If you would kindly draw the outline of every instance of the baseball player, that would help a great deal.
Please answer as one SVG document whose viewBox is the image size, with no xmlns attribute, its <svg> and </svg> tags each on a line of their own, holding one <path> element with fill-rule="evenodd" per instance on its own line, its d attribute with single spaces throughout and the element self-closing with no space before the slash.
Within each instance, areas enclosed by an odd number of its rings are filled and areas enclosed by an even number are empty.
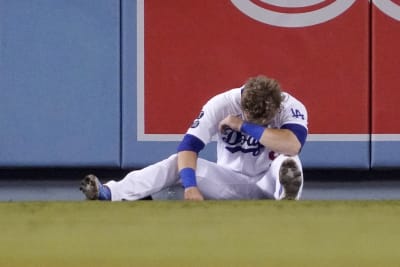
<svg viewBox="0 0 400 267">
<path fill-rule="evenodd" d="M 286 92 L 282 92 L 279 83 L 275 80 L 262 75 L 248 79 L 242 87 L 229 90 L 212 97 L 203 107 L 200 113 L 186 133 L 177 149 L 177 153 L 166 159 L 141 169 L 130 172 L 120 181 L 110 181 L 103 185 L 95 175 L 90 174 L 82 180 L 80 188 L 88 200 L 110 200 L 114 201 L 143 199 L 168 187 L 180 184 L 184 187 L 184 200 L 225 199 L 280 199 L 298 200 L 301 195 L 303 184 L 302 164 L 298 156 L 305 142 L 308 133 L 306 108 L 301 102 Z M 198 158 L 199 152 L 215 137 L 217 141 L 217 163 Z"/>
</svg>

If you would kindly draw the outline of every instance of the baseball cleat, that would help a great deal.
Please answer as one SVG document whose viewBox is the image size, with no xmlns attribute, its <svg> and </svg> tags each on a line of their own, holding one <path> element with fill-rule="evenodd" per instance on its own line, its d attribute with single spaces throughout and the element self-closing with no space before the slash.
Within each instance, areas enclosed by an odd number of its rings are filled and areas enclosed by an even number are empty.
<svg viewBox="0 0 400 267">
<path fill-rule="evenodd" d="M 99 189 L 101 185 L 100 181 L 99 180 L 95 175 L 91 174 L 85 176 L 83 180 L 81 182 L 80 189 L 83 193 L 86 196 L 87 200 L 98 200 L 99 198 Z"/>
<path fill-rule="evenodd" d="M 299 194 L 303 181 L 302 173 L 294 160 L 289 158 L 284 161 L 281 166 L 279 173 L 279 179 L 283 189 L 283 192 L 280 199 L 285 200 L 296 200 L 299 198 Z"/>
</svg>

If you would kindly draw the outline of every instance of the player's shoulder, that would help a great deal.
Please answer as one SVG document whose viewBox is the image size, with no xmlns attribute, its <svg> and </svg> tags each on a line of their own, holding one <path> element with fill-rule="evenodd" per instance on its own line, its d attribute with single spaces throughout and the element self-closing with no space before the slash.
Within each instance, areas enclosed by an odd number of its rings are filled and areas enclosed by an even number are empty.
<svg viewBox="0 0 400 267">
<path fill-rule="evenodd" d="M 292 95 L 287 92 L 282 92 L 283 100 L 282 105 L 284 106 L 282 107 L 299 106 L 303 106 L 304 108 L 304 104 L 298 99 Z"/>
<path fill-rule="evenodd" d="M 238 98 L 242 97 L 241 96 L 241 92 L 242 94 L 243 87 L 241 87 L 237 88 L 229 89 L 219 94 L 225 97 Z"/>
<path fill-rule="evenodd" d="M 285 124 L 289 123 L 293 123 L 302 125 L 307 128 L 308 114 L 306 107 L 302 103 L 302 102 L 292 95 L 284 91 L 283 96 L 283 100 L 280 111 L 276 117 L 275 124 L 278 128 Z"/>
<path fill-rule="evenodd" d="M 223 101 L 221 102 L 237 103 L 235 102 L 240 103 L 242 88 L 232 88 L 234 89 L 229 89 L 218 94 L 214 96 L 210 99 L 210 102 L 218 102 L 216 103 Z"/>
</svg>

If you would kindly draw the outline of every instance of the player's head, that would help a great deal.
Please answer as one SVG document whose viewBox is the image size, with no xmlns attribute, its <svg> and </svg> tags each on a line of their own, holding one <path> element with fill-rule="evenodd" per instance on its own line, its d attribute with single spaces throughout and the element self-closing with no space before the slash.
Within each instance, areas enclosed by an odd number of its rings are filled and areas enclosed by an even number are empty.
<svg viewBox="0 0 400 267">
<path fill-rule="evenodd" d="M 283 99 L 280 84 L 276 80 L 260 75 L 260 76 L 249 78 L 245 85 L 242 93 L 241 102 L 241 107 L 245 116 L 245 119 L 250 122 L 262 125 L 267 125 L 279 111 L 281 106 L 282 100 Z"/>
</svg>

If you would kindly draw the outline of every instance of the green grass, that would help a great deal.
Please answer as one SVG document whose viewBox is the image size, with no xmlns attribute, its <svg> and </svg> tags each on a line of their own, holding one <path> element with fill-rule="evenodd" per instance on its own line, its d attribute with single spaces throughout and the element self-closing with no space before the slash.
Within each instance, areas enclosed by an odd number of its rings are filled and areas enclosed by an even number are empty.
<svg viewBox="0 0 400 267">
<path fill-rule="evenodd" d="M 306 266 L 386 266 L 400 266 L 400 201 L 300 201 L 296 202 L 260 201 L 217 201 L 195 202 L 173 201 L 114 202 L 0 202 L 0 266 L 53 266 L 61 267 L 66 266 L 142 266 Z"/>
</svg>

